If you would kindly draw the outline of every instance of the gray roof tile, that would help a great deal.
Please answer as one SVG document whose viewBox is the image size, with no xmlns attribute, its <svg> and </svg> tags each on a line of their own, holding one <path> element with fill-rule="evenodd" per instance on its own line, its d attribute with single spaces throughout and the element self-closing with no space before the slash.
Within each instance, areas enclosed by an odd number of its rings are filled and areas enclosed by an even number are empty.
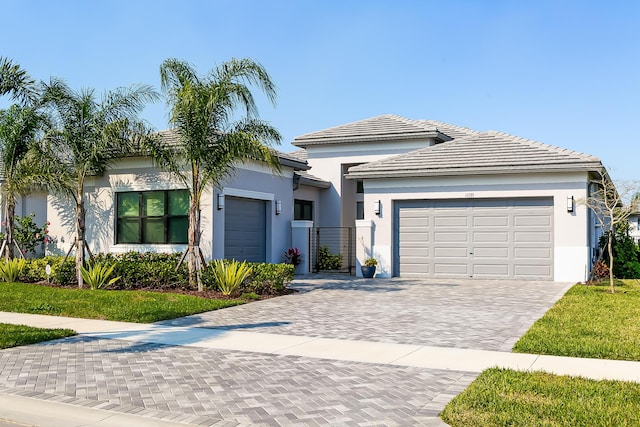
<svg viewBox="0 0 640 427">
<path fill-rule="evenodd" d="M 499 132 L 489 131 L 429 147 L 420 149 L 404 154 L 350 168 L 348 178 L 397 177 L 507 173 L 582 170 L 601 170 L 602 166 L 600 160 L 596 157 Z"/>
<path fill-rule="evenodd" d="M 295 138 L 292 144 L 299 147 L 305 147 L 311 145 L 375 141 L 406 140 L 412 139 L 435 138 L 450 140 L 450 138 L 438 131 L 437 127 L 424 121 L 412 120 L 396 115 L 382 115 L 302 135 Z"/>
</svg>

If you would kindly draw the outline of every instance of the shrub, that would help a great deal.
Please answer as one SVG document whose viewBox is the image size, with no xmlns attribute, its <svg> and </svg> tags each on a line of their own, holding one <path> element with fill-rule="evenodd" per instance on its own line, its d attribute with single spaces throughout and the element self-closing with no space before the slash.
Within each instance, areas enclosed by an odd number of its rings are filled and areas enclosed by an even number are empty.
<svg viewBox="0 0 640 427">
<path fill-rule="evenodd" d="M 234 260 L 230 261 L 226 260 L 215 260 L 210 263 L 212 271 L 212 276 L 218 290 L 225 296 L 229 296 L 238 290 L 251 273 L 252 269 L 246 262 L 239 262 Z"/>
<path fill-rule="evenodd" d="M 21 273 L 25 266 L 26 262 L 24 259 L 19 259 L 15 258 L 10 260 L 4 260 L 0 262 L 0 278 L 5 282 L 16 282 L 19 278 Z"/>
<path fill-rule="evenodd" d="M 318 270 L 340 270 L 342 267 L 342 261 L 343 259 L 342 254 L 332 254 L 329 250 L 328 246 L 324 245 L 319 248 L 318 259 Z"/>
<path fill-rule="evenodd" d="M 291 264 L 252 263 L 251 262 L 252 274 L 247 282 L 246 291 L 264 295 L 281 295 L 287 293 L 286 285 L 294 278 L 295 267 Z"/>
<path fill-rule="evenodd" d="M 620 223 L 613 234 L 612 245 L 612 249 L 614 257 L 613 268 L 613 273 L 616 278 L 625 279 L 640 278 L 640 271 L 639 252 L 638 247 L 629 234 L 629 228 L 628 224 Z M 599 245 L 603 251 L 603 259 L 608 265 L 609 261 L 607 246 L 608 233 L 605 233 L 600 239 Z"/>
<path fill-rule="evenodd" d="M 80 266 L 80 272 L 85 283 L 89 286 L 91 290 L 101 289 L 114 283 L 120 279 L 120 276 L 109 279 L 116 265 L 116 264 L 97 263 L 93 264 L 90 263 L 87 268 Z"/>
<path fill-rule="evenodd" d="M 106 262 L 115 265 L 113 274 L 121 278 L 117 283 L 108 286 L 112 289 L 124 289 L 128 290 L 139 289 L 182 289 L 188 287 L 186 263 L 183 263 L 180 269 L 176 270 L 181 254 L 176 253 L 172 254 L 127 252 L 123 254 L 100 254 L 95 257 L 95 262 Z"/>
<path fill-rule="evenodd" d="M 302 260 L 302 257 L 300 252 L 298 248 L 289 248 L 284 254 L 285 261 L 287 264 L 291 264 L 295 266 L 294 267 L 300 264 Z"/>
</svg>

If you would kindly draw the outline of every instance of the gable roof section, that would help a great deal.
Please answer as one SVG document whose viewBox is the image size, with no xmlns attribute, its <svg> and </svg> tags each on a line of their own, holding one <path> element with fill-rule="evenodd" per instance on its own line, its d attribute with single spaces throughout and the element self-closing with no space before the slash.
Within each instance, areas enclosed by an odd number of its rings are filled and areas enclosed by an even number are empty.
<svg viewBox="0 0 640 427">
<path fill-rule="evenodd" d="M 299 147 L 305 147 L 315 145 L 350 143 L 360 142 L 406 140 L 411 140 L 429 138 L 435 138 L 445 141 L 452 139 L 439 131 L 437 127 L 424 121 L 411 120 L 397 115 L 382 115 L 302 135 L 295 138 L 292 144 Z"/>
<path fill-rule="evenodd" d="M 488 131 L 446 143 L 420 149 L 404 154 L 350 168 L 347 177 L 354 179 L 368 178 L 445 176 L 558 171 L 594 171 L 603 169 L 600 160 L 596 157 L 495 131 Z"/>
</svg>

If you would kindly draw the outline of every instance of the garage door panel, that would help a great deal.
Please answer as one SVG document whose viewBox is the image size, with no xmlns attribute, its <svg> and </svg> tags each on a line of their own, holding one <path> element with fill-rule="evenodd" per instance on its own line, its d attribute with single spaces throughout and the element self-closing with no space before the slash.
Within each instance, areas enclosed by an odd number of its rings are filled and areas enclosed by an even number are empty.
<svg viewBox="0 0 640 427">
<path fill-rule="evenodd" d="M 493 259 L 497 258 L 508 259 L 509 257 L 509 248 L 505 247 L 477 247 L 477 246 L 473 248 L 473 255 L 475 259 L 486 258 L 493 258 Z"/>
<path fill-rule="evenodd" d="M 473 266 L 473 274 L 475 278 L 480 276 L 485 277 L 503 277 L 509 275 L 509 264 L 504 263 L 502 264 L 481 264 Z"/>
<path fill-rule="evenodd" d="M 550 248 L 546 247 L 532 248 L 534 247 L 524 247 L 522 248 L 514 248 L 514 258 L 518 260 L 527 259 L 543 259 L 550 260 L 552 256 L 552 252 Z"/>
<path fill-rule="evenodd" d="M 505 227 L 509 225 L 508 216 L 474 216 L 473 221 L 473 225 L 475 228 L 484 227 Z"/>
<path fill-rule="evenodd" d="M 517 227 L 538 226 L 543 227 L 549 227 L 551 224 L 551 217 L 548 215 L 535 216 L 529 215 L 514 215 L 514 225 Z"/>
<path fill-rule="evenodd" d="M 514 266 L 514 272 L 517 276 L 522 277 L 528 277 L 534 279 L 546 278 L 552 275 L 551 266 L 547 265 L 524 265 L 518 264 Z"/>
<path fill-rule="evenodd" d="M 553 203 L 551 198 L 534 199 L 473 199 L 440 201 L 432 200 L 399 202 L 396 206 L 396 240 L 398 260 L 395 267 L 400 275 L 422 271 L 426 277 L 470 277 L 542 279 L 553 279 Z M 420 256 L 416 256 L 416 248 L 421 249 Z M 412 221 L 422 227 L 411 227 Z M 421 268 L 412 264 L 424 264 Z"/>
<path fill-rule="evenodd" d="M 434 219 L 434 224 L 435 228 L 458 227 L 467 227 L 468 222 L 468 218 L 465 216 L 454 216 L 450 217 L 442 216 L 436 216 Z"/>
<path fill-rule="evenodd" d="M 473 242 L 476 243 L 494 242 L 505 243 L 509 243 L 509 233 L 505 231 L 495 231 L 491 232 L 473 232 Z"/>
<path fill-rule="evenodd" d="M 434 264 L 434 274 L 439 275 L 455 275 L 468 276 L 469 271 L 468 268 L 468 264 L 464 263 L 443 263 L 439 262 Z"/>
<path fill-rule="evenodd" d="M 518 244 L 531 243 L 551 243 L 551 233 L 543 231 L 516 231 L 514 234 L 514 242 Z"/>
<path fill-rule="evenodd" d="M 468 242 L 468 233 L 465 231 L 461 232 L 434 232 L 434 243 L 449 243 Z"/>
<path fill-rule="evenodd" d="M 438 247 L 434 248 L 433 253 L 434 251 L 434 257 L 439 258 L 466 258 L 468 255 L 468 250 L 466 246 L 464 247 Z"/>
</svg>

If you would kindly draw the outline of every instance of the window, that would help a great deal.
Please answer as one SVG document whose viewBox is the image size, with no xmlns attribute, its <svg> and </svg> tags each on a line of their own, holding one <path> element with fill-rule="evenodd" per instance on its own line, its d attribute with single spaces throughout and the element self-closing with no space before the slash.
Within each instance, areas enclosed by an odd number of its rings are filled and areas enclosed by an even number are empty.
<svg viewBox="0 0 640 427">
<path fill-rule="evenodd" d="M 364 219 L 364 202 L 360 201 L 356 202 L 356 218 L 357 220 L 361 220 Z"/>
<path fill-rule="evenodd" d="M 363 180 L 357 180 L 356 183 L 356 193 L 360 194 L 364 193 L 364 189 Z"/>
<path fill-rule="evenodd" d="M 307 220 L 311 221 L 313 218 L 313 201 L 300 200 L 296 199 L 294 201 L 294 220 Z"/>
<path fill-rule="evenodd" d="M 189 196 L 188 190 L 169 190 L 165 191 L 131 192 L 116 193 L 117 214 L 116 235 L 116 243 L 147 243 L 164 244 L 169 243 L 182 244 L 187 243 Z"/>
</svg>

